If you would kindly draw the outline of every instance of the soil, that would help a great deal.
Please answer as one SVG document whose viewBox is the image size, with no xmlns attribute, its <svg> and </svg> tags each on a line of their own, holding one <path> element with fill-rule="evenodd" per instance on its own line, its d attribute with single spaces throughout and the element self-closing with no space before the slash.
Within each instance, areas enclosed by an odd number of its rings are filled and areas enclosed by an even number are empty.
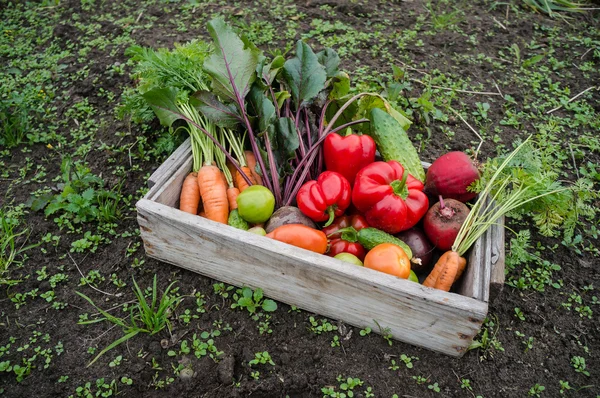
<svg viewBox="0 0 600 398">
<path fill-rule="evenodd" d="M 561 266 L 552 279 L 564 281 L 561 289 L 548 288 L 543 292 L 506 287 L 489 307 L 490 331 L 504 349 L 472 350 L 461 358 L 453 358 L 396 341 L 391 345 L 375 332 L 362 337 L 358 329 L 330 319 L 338 328 L 340 347 L 332 347 L 333 332 L 317 335 L 309 330 L 309 317 L 324 318 L 280 303 L 270 319 L 272 333 L 259 334 L 258 324 L 247 312 L 229 308 L 233 300 L 214 294 L 215 281 L 145 256 L 142 247 L 131 257 L 128 252 L 141 241 L 138 236 L 122 237 L 100 246 L 95 253 L 70 253 L 71 243 L 81 236 L 67 233 L 40 212 L 29 211 L 25 220 L 32 229 L 30 241 L 35 243 L 48 233 L 62 236 L 58 246 L 30 250 L 23 267 L 13 271 L 11 278 L 27 278 L 0 294 L 0 344 L 7 344 L 9 335 L 17 338 L 9 357 L 14 364 L 20 357 L 15 350 L 38 332 L 50 335 L 48 343 L 39 338 L 30 344 L 53 348 L 61 341 L 65 351 L 55 354 L 47 370 L 38 358 L 30 375 L 18 383 L 11 372 L 0 373 L 0 389 L 6 397 L 47 396 L 79 396 L 76 389 L 89 381 L 96 396 L 96 379 L 117 380 L 118 395 L 136 397 L 190 396 L 195 397 L 323 397 L 322 388 L 330 386 L 340 391 L 338 376 L 359 378 L 365 384 L 354 389 L 354 397 L 366 397 L 369 385 L 376 397 L 477 397 L 525 397 L 535 384 L 546 387 L 539 397 L 561 397 L 559 380 L 568 381 L 573 390 L 565 391 L 565 396 L 590 397 L 600 396 L 600 327 L 597 304 L 591 320 L 563 307 L 569 291 L 583 292 L 586 285 L 600 286 L 597 258 L 585 251 L 578 254 L 555 239 L 534 234 L 532 241 L 553 248 L 550 261 Z M 479 34 L 479 46 L 465 45 L 465 36 L 447 28 L 421 37 L 423 44 L 389 49 L 397 59 L 420 70 L 423 61 L 444 73 L 454 73 L 476 86 L 476 82 L 503 81 L 505 72 L 484 61 L 478 68 L 470 64 L 443 60 L 459 53 L 494 57 L 514 43 L 529 43 L 536 25 L 584 34 L 581 27 L 598 23 L 590 13 L 565 21 L 526 11 L 505 30 L 496 21 L 505 21 L 506 7 L 492 7 L 492 2 L 462 3 L 467 11 L 457 25 L 466 35 Z M 218 5 L 206 4 L 195 10 L 199 21 L 184 19 L 192 28 L 176 30 L 178 17 L 192 11 L 181 2 L 158 1 L 151 5 L 141 1 L 124 1 L 121 9 L 111 2 L 99 2 L 93 11 L 81 9 L 83 1 L 63 1 L 50 12 L 60 13 L 62 21 L 52 29 L 56 42 L 66 48 L 80 39 L 71 16 L 77 14 L 82 25 L 97 23 L 95 16 L 126 9 L 129 15 L 113 15 L 115 20 L 127 17 L 154 21 L 154 28 L 129 32 L 134 41 L 142 46 L 165 47 L 199 37 L 208 38 L 203 22 L 211 15 L 222 14 L 239 21 L 265 20 L 282 26 L 268 11 L 276 2 L 266 1 L 249 15 L 244 2 L 222 1 Z M 74 291 L 82 291 L 104 310 L 134 299 L 130 281 L 133 276 L 141 287 L 150 286 L 155 273 L 162 291 L 172 280 L 186 298 L 171 317 L 173 328 L 154 335 L 140 334 L 111 350 L 93 365 L 85 367 L 93 357 L 87 347 L 96 347 L 96 353 L 123 335 L 121 329 L 106 322 L 80 326 L 80 314 L 97 312 Z M 428 24 L 430 17 L 421 1 L 387 1 L 297 0 L 298 32 L 312 31 L 311 19 L 335 22 L 331 9 L 348 25 L 360 30 L 387 17 L 398 33 L 417 24 L 422 16 Z M 72 104 L 85 99 L 102 115 L 112 115 L 116 106 L 95 94 L 99 84 L 118 98 L 124 88 L 134 85 L 127 73 L 107 79 L 104 72 L 117 62 L 128 63 L 121 48 L 96 48 L 87 56 L 91 61 L 86 79 L 64 82 L 64 94 L 57 100 L 55 112 L 61 118 Z M 472 150 L 478 141 L 461 121 L 450 115 L 447 124 L 455 133 L 451 141 L 433 121 L 432 136 L 422 153 L 423 160 L 431 160 L 450 150 Z M 196 333 L 216 329 L 221 324 L 221 335 L 213 339 L 223 353 L 219 361 L 187 355 L 169 356 L 169 350 L 179 350 L 181 342 Z M 54 289 L 57 298 L 68 305 L 60 312 L 38 296 L 17 310 L 10 298 L 37 288 L 40 294 L 51 289 L 48 280 L 38 281 L 36 272 L 45 267 L 55 273 L 60 266 L 69 279 Z M 35 144 L 12 149 L 6 167 L 18 171 L 28 156 L 34 164 L 43 164 L 52 178 L 59 174 L 60 155 L 51 155 L 45 145 Z M 125 145 L 134 143 L 140 127 L 110 116 L 94 137 L 95 149 L 102 143 Z M 104 177 L 108 185 L 118 182 L 108 167 L 129 166 L 128 154 L 96 149 L 87 160 L 93 172 Z M 147 176 L 160 165 L 156 158 L 138 162 L 139 170 L 129 170 L 123 191 L 137 198 Z M 10 198 L 0 199 L 17 204 L 27 202 L 32 192 L 48 184 L 31 183 L 12 186 L 8 180 L 1 180 L 0 191 L 10 190 Z M 390 68 L 375 57 L 359 55 L 342 59 L 349 74 L 363 64 L 387 75 Z M 186 309 L 195 312 L 195 291 L 204 295 L 206 311 L 185 326 L 181 317 Z M 96 269 L 107 278 L 94 289 L 79 285 L 80 275 Z M 102 21 L 96 32 L 98 36 L 116 37 L 124 33 L 122 25 Z M 503 85 L 500 89 L 520 103 L 531 98 L 519 85 Z M 566 84 L 574 95 L 592 84 L 578 72 Z M 510 143 L 522 132 L 509 125 L 498 131 L 500 143 Z M 495 98 L 463 93 L 459 98 L 467 109 L 476 109 L 475 103 Z M 276 365 L 248 366 L 257 352 L 268 351 Z M 117 227 L 120 232 L 136 230 L 135 211 L 130 210 Z M 575 356 L 585 357 L 590 376 L 575 371 L 570 360 Z M 480 159 L 495 155 L 497 144 L 487 139 L 480 150 Z M 495 126 L 503 116 L 502 106 L 492 106 L 489 115 Z M 82 67 L 75 56 L 60 60 L 73 72 Z M 173 376 L 173 368 L 180 364 L 194 369 L 192 374 Z M 107 277 L 114 273 L 129 286 L 117 290 Z M 410 129 L 411 139 L 427 133 L 421 124 Z M 532 224 L 511 220 L 507 226 L 519 230 Z M 401 354 L 417 358 L 410 369 L 400 359 Z M 585 160 L 600 165 L 599 152 L 590 152 Z M 120 355 L 123 359 L 120 365 L 111 367 L 108 363 Z M 461 387 L 461 379 L 469 379 L 473 391 Z M 514 308 L 520 308 L 527 320 L 519 321 Z M 158 381 L 171 377 L 172 382 L 159 389 Z M 533 348 L 527 350 L 523 341 L 532 336 Z M 134 381 L 129 387 L 120 381 L 125 375 Z M 133 258 L 145 261 L 141 267 L 132 267 Z M 599 112 L 600 95 L 596 91 L 594 107 Z M 415 83 L 411 93 L 418 95 L 423 88 Z M 570 58 L 562 48 L 554 56 Z M 257 381 L 250 377 L 253 370 L 261 372 Z M 124 139 L 115 133 L 133 131 Z M 390 370 L 392 358 L 400 367 Z M 76 121 L 70 121 L 67 128 L 75 128 Z M 427 380 L 419 385 L 417 375 Z M 360 44 L 366 55 L 369 46 Z M 148 135 L 151 142 L 159 135 Z"/>
</svg>

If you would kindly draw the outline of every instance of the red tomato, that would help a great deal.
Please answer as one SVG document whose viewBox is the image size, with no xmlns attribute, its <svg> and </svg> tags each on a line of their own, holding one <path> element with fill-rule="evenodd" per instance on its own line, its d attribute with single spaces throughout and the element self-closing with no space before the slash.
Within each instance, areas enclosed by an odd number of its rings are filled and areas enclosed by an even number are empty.
<svg viewBox="0 0 600 398">
<path fill-rule="evenodd" d="M 407 279 L 410 275 L 411 267 L 410 260 L 402 248 L 394 244 L 388 243 L 384 243 L 376 246 L 367 253 L 363 263 L 365 267 L 396 276 L 403 279 Z"/>
</svg>

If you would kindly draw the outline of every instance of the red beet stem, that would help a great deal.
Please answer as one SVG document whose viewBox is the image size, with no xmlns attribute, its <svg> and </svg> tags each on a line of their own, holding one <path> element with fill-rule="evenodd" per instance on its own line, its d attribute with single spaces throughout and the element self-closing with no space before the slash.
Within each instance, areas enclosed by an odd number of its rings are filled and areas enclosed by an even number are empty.
<svg viewBox="0 0 600 398">
<path fill-rule="evenodd" d="M 440 207 L 439 212 L 441 216 L 447 219 L 451 219 L 454 215 L 455 211 L 450 207 L 445 206 L 444 199 L 443 201 L 442 195 L 439 195 L 439 197 Z"/>
</svg>

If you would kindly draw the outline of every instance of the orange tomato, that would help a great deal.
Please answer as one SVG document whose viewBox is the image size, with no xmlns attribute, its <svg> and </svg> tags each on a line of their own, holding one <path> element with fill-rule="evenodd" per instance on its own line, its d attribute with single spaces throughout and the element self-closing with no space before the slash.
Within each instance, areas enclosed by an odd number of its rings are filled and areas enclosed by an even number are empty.
<svg viewBox="0 0 600 398">
<path fill-rule="evenodd" d="M 402 248 L 394 244 L 388 243 L 383 243 L 376 246 L 368 252 L 364 260 L 364 265 L 365 267 L 389 274 L 405 279 L 409 277 L 411 269 L 410 260 Z"/>
<path fill-rule="evenodd" d="M 321 254 L 323 254 L 327 251 L 328 243 L 327 235 L 320 230 L 314 229 L 301 224 L 286 224 L 276 228 L 265 236 L 267 237 L 305 249 Z M 245 192 L 251 188 L 247 188 Z"/>
</svg>

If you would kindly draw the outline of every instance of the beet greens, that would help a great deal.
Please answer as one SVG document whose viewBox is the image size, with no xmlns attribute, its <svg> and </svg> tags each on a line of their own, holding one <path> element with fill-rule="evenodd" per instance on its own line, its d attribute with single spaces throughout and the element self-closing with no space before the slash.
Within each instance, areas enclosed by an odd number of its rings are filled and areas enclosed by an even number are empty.
<svg viewBox="0 0 600 398">
<path fill-rule="evenodd" d="M 257 160 L 257 171 L 263 176 L 263 184 L 273 192 L 277 207 L 292 204 L 301 185 L 311 179 L 316 179 L 323 169 L 321 145 L 327 134 L 352 127 L 367 131 L 365 115 L 375 106 L 391 114 L 406 129 L 411 123 L 401 112 L 395 110 L 381 95 L 374 93 L 362 93 L 350 96 L 350 78 L 347 73 L 339 70 L 340 58 L 334 50 L 328 48 L 316 53 L 303 41 L 297 41 L 294 56 L 288 59 L 281 55 L 268 59 L 263 52 L 245 38 L 240 36 L 220 18 L 208 22 L 208 31 L 213 40 L 214 50 L 201 66 L 211 82 L 211 89 L 196 92 L 189 99 L 190 104 L 209 121 L 222 128 L 238 128 L 241 134 L 247 132 L 248 140 Z M 165 91 L 152 93 L 144 97 L 163 121 L 169 124 L 178 118 L 191 122 L 181 111 L 172 94 L 166 99 Z"/>
</svg>

